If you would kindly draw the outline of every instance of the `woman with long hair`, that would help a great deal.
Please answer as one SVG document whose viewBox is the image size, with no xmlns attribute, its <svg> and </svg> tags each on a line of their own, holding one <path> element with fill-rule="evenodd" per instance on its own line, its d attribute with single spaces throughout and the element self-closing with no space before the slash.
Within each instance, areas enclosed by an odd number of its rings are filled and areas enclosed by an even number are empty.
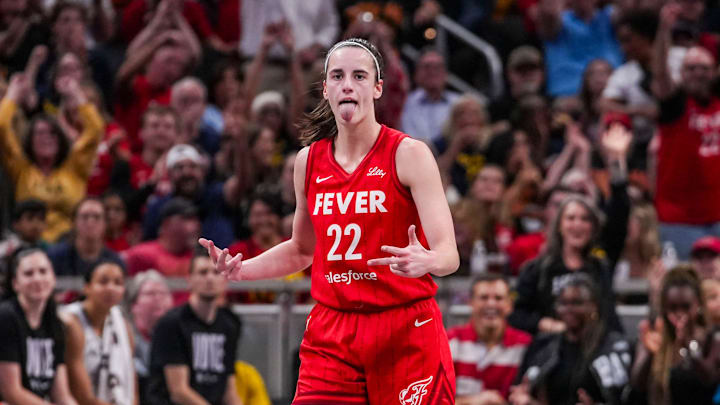
<svg viewBox="0 0 720 405">
<path fill-rule="evenodd" d="M 389 402 L 447 404 L 454 403 L 455 380 L 447 337 L 442 324 L 442 316 L 433 297 L 437 288 L 430 275 L 445 276 L 456 271 L 459 261 L 450 212 L 435 159 L 426 144 L 377 122 L 375 118 L 375 102 L 383 93 L 382 59 L 376 47 L 366 40 L 354 38 L 337 43 L 328 53 L 325 60 L 324 98 L 301 125 L 301 141 L 307 146 L 298 153 L 295 163 L 294 180 L 297 203 L 291 238 L 245 262 L 240 254 L 230 258 L 228 250 L 217 248 L 212 241 L 201 239 L 200 243 L 208 250 L 217 270 L 233 280 L 279 278 L 312 265 L 312 296 L 318 302 L 309 316 L 300 354 L 301 363 L 294 404 L 385 403 Z"/>
<path fill-rule="evenodd" d="M 624 223 L 620 217 L 621 229 L 603 229 L 611 234 L 615 245 L 607 244 L 606 250 L 600 250 L 597 242 L 600 238 L 601 222 L 600 214 L 591 202 L 578 195 L 572 195 L 564 200 L 549 230 L 544 252 L 521 270 L 517 286 L 518 296 L 513 314 L 509 318 L 510 324 L 517 328 L 533 333 L 540 332 L 562 332 L 566 327 L 563 321 L 557 319 L 554 302 L 558 292 L 558 284 L 570 273 L 586 273 L 594 280 L 601 292 L 603 310 L 608 316 L 609 328 L 615 330 L 623 330 L 615 310 L 614 294 L 612 289 L 613 269 L 620 253 L 625 235 L 627 216 Z"/>
<path fill-rule="evenodd" d="M 613 70 L 612 64 L 603 59 L 597 59 L 590 62 L 586 67 L 582 77 L 582 83 L 579 95 L 582 103 L 583 111 L 581 119 L 581 124 L 583 132 L 594 142 L 599 140 L 603 128 L 602 115 L 598 103 L 602 96 L 602 93 Z"/>
<path fill-rule="evenodd" d="M 25 74 L 17 74 L 12 77 L 6 94 L 0 103 L 0 160 L 9 174 L 15 186 L 15 199 L 38 198 L 48 205 L 47 226 L 42 238 L 53 243 L 71 228 L 71 215 L 73 208 L 85 195 L 86 186 L 102 135 L 104 128 L 104 122 L 97 109 L 89 100 L 78 82 L 73 79 L 64 80 L 61 87 L 63 100 L 78 107 L 78 121 L 82 124 L 81 135 L 72 144 L 53 116 L 42 114 L 35 115 L 29 125 L 29 129 L 22 147 L 18 141 L 12 122 L 21 101 L 30 90 L 31 84 Z"/>
<path fill-rule="evenodd" d="M 654 208 L 649 204 L 634 205 L 631 210 L 628 225 L 628 233 L 620 260 L 615 271 L 615 283 L 633 279 L 641 279 L 647 277 L 660 258 L 661 250 L 657 216 Z"/>
<path fill-rule="evenodd" d="M 568 274 L 559 284 L 555 306 L 560 319 L 567 327 L 562 334 L 551 334 L 538 336 L 528 348 L 518 373 L 520 384 L 512 388 L 510 402 L 514 405 L 544 404 L 567 405 L 600 403 L 612 405 L 620 405 L 623 392 L 628 383 L 631 363 L 630 344 L 618 333 L 610 329 L 608 325 L 601 292 L 589 275 L 582 273 Z"/>
<path fill-rule="evenodd" d="M 703 314 L 704 300 L 699 275 L 687 265 L 681 265 L 668 272 L 663 279 L 660 295 L 660 312 L 651 327 L 650 321 L 643 321 L 640 325 L 640 338 L 637 346 L 631 381 L 634 395 L 638 404 L 644 402 L 654 405 L 711 403 L 720 376 L 717 371 L 720 365 L 720 333 L 716 331 L 710 332 Z"/>
<path fill-rule="evenodd" d="M 39 248 L 20 249 L 14 254 L 6 281 L 6 299 L 0 305 L 0 397 L 3 401 L 13 404 L 42 405 L 51 401 L 56 404 L 75 405 L 76 403 L 70 393 L 67 370 L 65 362 L 65 341 L 62 322 L 58 317 L 56 306 L 52 297 L 56 280 L 52 265 L 46 254 Z"/>
<path fill-rule="evenodd" d="M 132 405 L 137 403 L 136 379 L 133 364 L 133 338 L 129 324 L 124 317 L 120 307 L 125 289 L 125 274 L 119 264 L 109 261 L 99 261 L 84 276 L 85 284 L 83 288 L 85 300 L 71 304 L 64 308 L 64 320 L 66 325 L 67 351 L 67 360 L 70 388 L 81 405 L 113 404 L 122 405 Z"/>
</svg>

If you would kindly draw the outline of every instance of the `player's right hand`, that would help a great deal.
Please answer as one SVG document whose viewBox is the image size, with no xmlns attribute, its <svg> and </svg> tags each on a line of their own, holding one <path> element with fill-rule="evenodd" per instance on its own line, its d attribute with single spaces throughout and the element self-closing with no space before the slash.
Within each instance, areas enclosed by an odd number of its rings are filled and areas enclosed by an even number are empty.
<svg viewBox="0 0 720 405">
<path fill-rule="evenodd" d="M 240 271 L 242 266 L 242 254 L 239 253 L 233 257 L 229 257 L 231 256 L 227 248 L 221 250 L 221 249 L 214 245 L 214 241 L 203 238 L 198 239 L 199 244 L 207 249 L 210 258 L 215 266 L 217 272 L 221 273 L 227 279 L 231 281 L 238 281 L 243 279 Z"/>
</svg>

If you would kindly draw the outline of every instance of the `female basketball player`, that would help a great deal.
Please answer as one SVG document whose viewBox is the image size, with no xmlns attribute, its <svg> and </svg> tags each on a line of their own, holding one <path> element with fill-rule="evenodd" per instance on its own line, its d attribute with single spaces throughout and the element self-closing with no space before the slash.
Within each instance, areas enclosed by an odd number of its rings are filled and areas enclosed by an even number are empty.
<svg viewBox="0 0 720 405">
<path fill-rule="evenodd" d="M 294 404 L 405 404 L 454 404 L 454 371 L 440 312 L 433 298 L 437 288 L 430 275 L 444 276 L 456 271 L 459 261 L 450 212 L 444 195 L 436 162 L 425 144 L 375 121 L 374 103 L 382 94 L 382 60 L 375 47 L 363 39 L 351 39 L 337 43 L 326 56 L 323 89 L 324 100 L 308 117 L 301 131 L 306 147 L 297 154 L 294 176 L 297 203 L 292 238 L 254 258 L 243 262 L 240 255 L 230 258 L 227 249 L 216 248 L 212 241 L 201 239 L 219 270 L 232 280 L 252 280 L 278 277 L 298 271 L 312 264 L 312 295 L 318 302 L 308 317 L 306 330 L 300 350 L 301 366 Z"/>
</svg>

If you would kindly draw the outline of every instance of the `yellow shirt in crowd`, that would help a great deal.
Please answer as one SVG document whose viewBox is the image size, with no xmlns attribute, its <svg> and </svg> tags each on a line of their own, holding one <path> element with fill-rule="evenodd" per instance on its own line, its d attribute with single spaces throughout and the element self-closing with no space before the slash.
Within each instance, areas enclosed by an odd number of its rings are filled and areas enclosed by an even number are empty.
<svg viewBox="0 0 720 405">
<path fill-rule="evenodd" d="M 238 395 L 241 400 L 243 405 L 272 405 L 267 393 L 265 385 L 261 376 L 257 370 L 251 365 L 242 361 L 235 361 L 235 374 L 236 386 Z"/>
<path fill-rule="evenodd" d="M 0 159 L 15 185 L 15 200 L 19 201 L 31 198 L 39 199 L 47 204 L 47 227 L 42 236 L 45 241 L 52 242 L 71 229 L 71 217 L 74 206 L 84 198 L 88 179 L 104 129 L 104 122 L 94 105 L 87 103 L 79 107 L 79 117 L 83 127 L 82 135 L 73 143 L 64 162 L 46 177 L 25 154 L 12 126 L 12 119 L 18 108 L 15 102 L 6 98 L 0 102 Z"/>
</svg>

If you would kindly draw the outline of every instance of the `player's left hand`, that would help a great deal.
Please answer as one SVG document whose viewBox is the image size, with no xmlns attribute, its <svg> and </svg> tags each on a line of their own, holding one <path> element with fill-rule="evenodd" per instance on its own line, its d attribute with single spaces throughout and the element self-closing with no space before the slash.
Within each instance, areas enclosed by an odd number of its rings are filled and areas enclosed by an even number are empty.
<svg viewBox="0 0 720 405">
<path fill-rule="evenodd" d="M 390 257 L 371 259 L 367 262 L 367 266 L 383 266 L 388 265 L 392 273 L 399 276 L 411 278 L 418 278 L 432 271 L 433 270 L 434 254 L 432 251 L 426 249 L 422 246 L 417 238 L 415 231 L 415 225 L 411 225 L 408 230 L 409 244 L 404 248 L 382 245 L 381 251 L 394 255 Z"/>
</svg>

